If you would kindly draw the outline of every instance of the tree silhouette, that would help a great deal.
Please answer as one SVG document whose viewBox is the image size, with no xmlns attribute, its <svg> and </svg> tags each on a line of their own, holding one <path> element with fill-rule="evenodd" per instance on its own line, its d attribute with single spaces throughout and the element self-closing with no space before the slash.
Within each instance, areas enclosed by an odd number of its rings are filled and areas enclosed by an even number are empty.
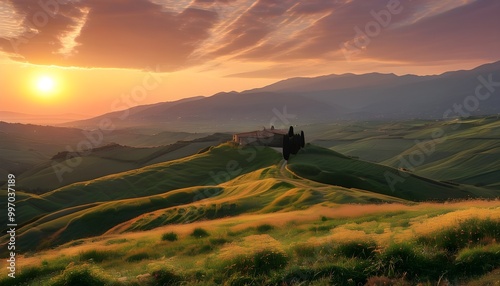
<svg viewBox="0 0 500 286">
<path fill-rule="evenodd" d="M 289 157 L 290 159 L 290 154 L 292 154 L 296 155 L 302 147 L 303 149 L 306 144 L 304 132 L 305 131 L 300 131 L 300 134 L 294 134 L 293 131 L 293 126 L 290 126 L 290 129 L 288 129 L 288 134 L 284 134 L 283 137 L 283 158 L 288 161 Z"/>
<path fill-rule="evenodd" d="M 283 158 L 286 160 L 288 160 L 290 156 L 290 140 L 288 134 L 284 134 L 286 135 L 283 135 Z"/>
<path fill-rule="evenodd" d="M 300 134 L 294 134 L 293 127 L 294 126 L 290 126 L 288 134 L 284 134 L 283 137 L 283 156 L 285 160 L 289 160 L 290 154 L 292 154 L 296 155 L 300 149 L 304 147 L 305 145 L 305 136 L 303 131 L 302 130 Z"/>
<path fill-rule="evenodd" d="M 292 138 L 291 136 L 291 150 L 290 152 L 295 155 L 296 154 L 297 154 L 300 148 L 299 137 L 298 138 L 297 134 L 294 134 Z"/>
</svg>

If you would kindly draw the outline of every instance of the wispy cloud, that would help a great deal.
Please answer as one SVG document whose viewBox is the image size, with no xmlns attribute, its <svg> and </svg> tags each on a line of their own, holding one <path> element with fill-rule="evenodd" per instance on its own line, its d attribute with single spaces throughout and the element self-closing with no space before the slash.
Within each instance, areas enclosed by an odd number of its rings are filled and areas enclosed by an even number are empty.
<svg viewBox="0 0 500 286">
<path fill-rule="evenodd" d="M 205 64 L 213 66 L 220 62 L 259 62 L 277 66 L 272 70 L 279 71 L 285 66 L 301 66 L 305 60 L 322 65 L 345 61 L 340 44 L 352 42 L 356 34 L 356 26 L 363 30 L 367 23 L 374 20 L 371 11 L 385 10 L 388 3 L 396 1 L 403 7 L 402 12 L 391 17 L 391 25 L 378 34 L 359 54 L 356 60 L 395 63 L 402 63 L 483 59 L 488 60 L 500 58 L 500 37 L 497 30 L 500 25 L 500 2 L 485 0 L 445 0 L 441 1 L 423 0 L 338 0 L 334 1 L 264 0 L 90 0 L 66 1 L 55 8 L 47 3 L 58 3 L 64 1 L 46 0 L 18 0 L 0 2 L 0 48 L 14 59 L 39 64 L 52 64 L 65 66 L 104 67 L 143 69 L 149 66 L 161 66 L 164 72 Z M 254 76 L 254 72 L 240 71 L 234 73 L 241 76 Z"/>
<path fill-rule="evenodd" d="M 478 1 L 476 0 L 463 0 L 459 1 L 455 0 L 443 0 L 439 1 L 425 0 L 420 0 L 419 5 L 415 5 L 414 8 L 407 18 L 399 23 L 399 26 L 415 24 L 417 22 L 421 20 L 441 14 L 454 9 Z"/>
<path fill-rule="evenodd" d="M 82 8 L 81 11 L 82 14 L 79 20 L 74 25 L 72 30 L 60 36 L 60 40 L 62 44 L 62 48 L 58 50 L 58 53 L 63 55 L 66 58 L 71 57 L 75 49 L 79 44 L 76 39 L 80 34 L 82 29 L 86 23 L 90 9 L 86 8 Z"/>
<path fill-rule="evenodd" d="M 19 37 L 25 30 L 22 24 L 23 20 L 23 16 L 19 14 L 17 10 L 14 7 L 11 2 L 7 1 L 2 1 L 0 4 L 0 38 L 12 38 Z"/>
</svg>

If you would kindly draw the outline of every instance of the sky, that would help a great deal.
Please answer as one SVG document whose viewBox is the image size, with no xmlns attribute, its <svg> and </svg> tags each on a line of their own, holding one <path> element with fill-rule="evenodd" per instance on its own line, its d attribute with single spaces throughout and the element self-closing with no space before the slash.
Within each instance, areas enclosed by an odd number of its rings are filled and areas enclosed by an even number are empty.
<svg viewBox="0 0 500 286">
<path fill-rule="evenodd" d="M 307 0 L 42 0 L 0 0 L 0 110 L 33 114 L 63 114 L 70 113 L 93 116 L 134 106 L 203 95 L 208 96 L 221 91 L 240 91 L 266 85 L 285 78 L 301 76 L 308 77 L 330 74 L 379 72 L 401 74 L 438 74 L 446 71 L 473 68 L 482 64 L 500 60 L 500 0 Z"/>
</svg>

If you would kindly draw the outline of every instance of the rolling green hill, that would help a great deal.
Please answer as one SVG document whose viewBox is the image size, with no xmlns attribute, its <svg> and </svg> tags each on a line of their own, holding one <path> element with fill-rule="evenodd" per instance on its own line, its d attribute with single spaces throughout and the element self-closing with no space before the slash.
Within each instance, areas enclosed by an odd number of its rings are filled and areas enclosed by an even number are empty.
<svg viewBox="0 0 500 286">
<path fill-rule="evenodd" d="M 355 158 L 309 143 L 286 163 L 279 152 L 272 148 L 251 146 L 241 147 L 225 143 L 190 156 L 71 184 L 41 195 L 18 191 L 16 206 L 16 249 L 21 270 L 18 276 L 29 285 L 51 285 L 73 276 L 116 285 L 156 285 L 163 269 L 172 269 L 181 276 L 167 276 L 193 284 L 208 280 L 217 285 L 225 281 L 245 281 L 262 285 L 290 283 L 291 279 L 317 280 L 319 284 L 349 284 L 348 278 L 364 283 L 372 276 L 390 277 L 393 281 L 436 281 L 442 277 L 465 280 L 482 274 L 485 281 L 495 280 L 495 274 L 488 274 L 498 255 L 498 205 L 493 201 L 478 201 L 431 203 L 427 201 L 479 198 L 498 198 L 500 193 L 493 188 L 495 181 L 486 188 L 454 182 L 441 182 L 418 174 Z M 139 149 L 128 153 L 130 147 L 115 145 L 96 152 L 109 160 L 139 161 L 143 158 L 149 162 L 162 156 Z M 451 230 L 473 227 L 467 244 L 451 245 L 438 239 L 449 237 Z M 459 159 L 489 145 L 465 145 L 468 139 L 458 138 L 442 143 L 449 148 L 466 147 Z M 245 270 L 264 263 L 267 269 L 277 258 L 287 262 L 271 272 L 256 273 Z M 405 176 L 392 192 L 387 181 L 387 174 Z M 400 260 L 388 260 L 400 256 L 413 265 L 401 264 L 401 273 L 389 270 Z M 464 265 L 479 265 L 483 267 L 472 274 L 462 275 Z M 427 136 L 426 126 L 412 129 L 413 136 Z M 0 257 L 5 257 L 7 236 L 2 236 Z M 486 233 L 478 243 L 472 233 Z M 465 259 L 477 254 L 479 260 L 471 262 Z M 442 158 L 431 162 L 449 159 L 439 148 Z M 6 200 L 6 191 L 0 191 L 0 199 Z M 14 285 L 4 278 L 0 285 Z M 478 174 L 484 175 L 485 168 L 478 168 Z M 488 167 L 496 168 L 493 161 Z"/>
<path fill-rule="evenodd" d="M 397 122 L 346 122 L 339 124 L 335 124 L 308 126 L 303 127 L 310 140 L 316 145 L 331 149 L 349 156 L 397 168 L 403 167 L 412 171 L 414 175 L 421 176 L 452 183 L 473 185 L 498 190 L 498 179 L 500 167 L 500 120 L 496 115 L 487 117 L 475 117 L 446 121 L 431 121 L 417 120 Z M 424 142 L 428 145 L 423 146 Z"/>
<path fill-rule="evenodd" d="M 361 189 L 409 200 L 412 201 L 419 201 L 460 199 L 481 197 L 488 198 L 498 196 L 500 192 L 466 185 L 460 185 L 441 182 L 418 176 L 409 172 L 401 171 L 382 165 L 350 158 L 333 151 L 311 145 L 300 151 L 296 157 L 291 158 L 288 168 L 299 176 L 327 184 L 343 186 L 343 187 Z M 389 188 L 392 183 L 394 188 Z"/>
<path fill-rule="evenodd" d="M 59 203 L 48 207 L 60 208 L 64 204 L 64 209 L 56 210 L 19 229 L 19 247 L 25 250 L 33 250 L 37 248 L 57 245 L 84 237 L 100 235 L 115 228 L 130 231 L 144 230 L 175 223 L 184 223 L 246 214 L 283 212 L 306 209 L 312 206 L 327 203 L 357 203 L 392 202 L 409 203 L 408 201 L 389 196 L 373 193 L 367 191 L 351 189 L 298 179 L 280 166 L 275 151 L 267 148 L 258 151 L 265 157 L 255 157 L 259 160 L 269 159 L 260 163 L 254 162 L 253 166 L 270 165 L 250 172 L 242 171 L 243 175 L 238 176 L 229 181 L 211 186 L 197 186 L 178 189 L 156 195 L 138 198 L 118 199 L 107 202 L 98 202 L 98 198 L 94 196 L 94 202 L 78 200 L 78 206 L 70 207 L 73 203 L 68 196 L 63 194 L 66 190 L 54 191 L 52 199 L 45 196 L 27 199 L 21 204 L 43 206 L 45 202 L 54 202 L 57 195 Z M 238 153 L 233 147 L 221 146 L 210 151 L 211 159 L 231 158 Z M 109 177 L 101 178 L 109 184 L 114 184 Z M 172 169 L 172 166 L 154 166 L 158 168 Z M 25 213 L 27 207 L 22 207 L 19 213 Z M 90 184 L 89 188 L 101 187 Z"/>
<path fill-rule="evenodd" d="M 27 250 L 49 247 L 85 237 L 102 235 L 107 232 L 147 230 L 165 225 L 215 219 L 231 216 L 293 211 L 307 209 L 316 205 L 332 205 L 350 203 L 359 203 L 363 204 L 388 202 L 411 203 L 417 201 L 458 199 L 483 197 L 487 198 L 498 197 L 499 193 L 492 190 L 465 185 L 458 185 L 440 182 L 410 174 L 392 192 L 386 180 L 387 173 L 399 174 L 398 169 L 350 158 L 339 153 L 310 144 L 290 159 L 289 164 L 285 166 L 279 153 L 268 147 L 236 147 L 231 144 L 222 144 L 205 152 L 180 159 L 157 164 L 88 181 L 72 184 L 39 196 L 31 195 L 19 201 L 16 216 L 17 220 L 24 222 L 18 231 L 20 249 Z"/>
<path fill-rule="evenodd" d="M 89 140 L 88 136 L 99 136 L 91 135 L 91 131 L 74 128 L 68 128 L 28 124 L 8 123 L 0 121 L 0 186 L 5 183 L 5 178 L 9 172 L 21 177 L 26 172 L 33 174 L 40 173 L 36 176 L 45 176 L 43 170 L 52 165 L 51 158 L 60 152 L 70 149 L 76 150 L 79 143 Z M 208 133 L 172 132 L 145 127 L 141 128 L 130 128 L 103 132 L 102 140 L 96 140 L 91 148 L 97 148 L 112 143 L 136 147 L 152 147 L 169 145 L 181 141 L 189 141 L 208 136 Z M 52 187 L 47 185 L 58 179 L 50 175 L 48 179 L 43 179 L 39 182 L 31 181 L 28 185 L 31 190 L 41 189 L 46 190 Z M 113 168 L 111 162 L 103 161 L 104 165 L 110 166 L 117 173 L 120 167 Z M 90 125 L 86 128 L 95 129 L 97 125 Z M 75 179 L 88 179 L 77 175 Z M 26 181 L 28 176 L 23 176 Z M 86 172 L 92 172 L 88 168 Z"/>
<path fill-rule="evenodd" d="M 273 149 L 263 149 L 258 152 L 253 149 L 245 150 L 239 150 L 226 144 L 209 150 L 203 153 L 172 161 L 157 164 L 121 173 L 110 175 L 89 181 L 72 184 L 38 196 L 34 196 L 19 202 L 19 206 L 16 210 L 17 221 L 29 222 L 46 214 L 75 206 L 92 203 L 142 197 L 163 193 L 177 189 L 194 186 L 217 185 L 245 173 L 276 163 L 280 157 Z"/>
<path fill-rule="evenodd" d="M 179 141 L 170 145 L 146 148 L 124 146 L 114 143 L 93 149 L 87 156 L 73 155 L 66 151 L 55 154 L 52 158 L 41 163 L 18 176 L 18 188 L 28 192 L 40 194 L 77 182 L 90 180 L 101 177 L 106 175 L 118 173 L 158 163 L 177 159 L 192 155 L 204 149 L 230 140 L 230 135 L 219 133 L 188 141 Z M 79 164 L 75 165 L 77 159 Z M 60 176 L 56 175 L 59 171 Z"/>
</svg>

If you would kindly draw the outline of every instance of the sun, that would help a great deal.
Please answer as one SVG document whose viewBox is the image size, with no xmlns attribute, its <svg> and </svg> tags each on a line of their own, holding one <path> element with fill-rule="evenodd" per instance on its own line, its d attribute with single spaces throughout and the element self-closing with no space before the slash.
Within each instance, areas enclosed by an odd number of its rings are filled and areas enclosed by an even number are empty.
<svg viewBox="0 0 500 286">
<path fill-rule="evenodd" d="M 48 104 L 53 105 L 58 103 L 63 100 L 62 96 L 64 93 L 66 87 L 65 78 L 62 76 L 60 71 L 55 70 L 42 70 L 38 71 L 34 71 L 31 75 L 27 77 L 26 88 L 27 94 L 29 94 L 30 99 L 38 103 Z"/>
<path fill-rule="evenodd" d="M 37 79 L 36 84 L 36 88 L 41 94 L 46 95 L 54 93 L 56 88 L 56 83 L 55 81 L 52 77 L 48 76 L 42 76 Z"/>
</svg>

